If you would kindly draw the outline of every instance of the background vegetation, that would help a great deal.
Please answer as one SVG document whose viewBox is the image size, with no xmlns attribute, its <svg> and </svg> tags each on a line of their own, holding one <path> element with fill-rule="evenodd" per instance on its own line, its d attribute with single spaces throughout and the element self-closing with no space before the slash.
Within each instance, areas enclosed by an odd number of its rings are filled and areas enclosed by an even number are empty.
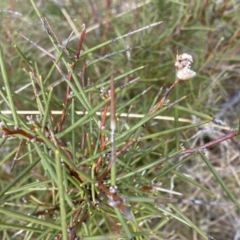
<svg viewBox="0 0 240 240">
<path fill-rule="evenodd" d="M 240 182 L 239 177 L 239 139 L 238 134 L 240 91 L 239 69 L 240 53 L 240 2 L 236 0 L 180 0 L 142 1 L 126 0 L 122 1 L 108 0 L 95 1 L 87 0 L 40 1 L 36 0 L 0 0 L 0 65 L 1 69 L 0 86 L 1 131 L 3 136 L 0 140 L 0 239 L 169 239 L 176 240 L 217 239 L 239 239 Z M 198 74 L 195 78 L 178 83 L 169 94 L 163 105 L 152 114 L 147 114 L 175 81 L 176 71 L 174 66 L 176 55 L 186 53 L 193 55 L 192 69 Z M 115 146 L 111 142 L 111 122 L 108 113 L 115 111 L 117 116 L 115 165 L 110 167 Z M 45 30 L 42 23 L 46 16 L 54 32 L 44 22 Z M 116 94 L 116 107 L 110 108 L 110 100 L 114 107 L 114 87 Z M 183 154 L 185 149 L 198 148 L 189 154 Z M 114 83 L 109 93 L 111 78 Z M 219 140 L 216 144 L 212 140 Z"/>
</svg>

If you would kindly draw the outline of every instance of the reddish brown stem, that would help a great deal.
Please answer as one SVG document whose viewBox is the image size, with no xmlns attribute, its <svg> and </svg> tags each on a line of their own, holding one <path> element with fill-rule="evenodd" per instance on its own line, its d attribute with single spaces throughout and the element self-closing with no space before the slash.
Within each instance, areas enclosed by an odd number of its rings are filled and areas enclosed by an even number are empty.
<svg viewBox="0 0 240 240">
<path fill-rule="evenodd" d="M 237 132 L 232 132 L 230 133 L 225 135 L 219 138 L 209 142 L 205 144 L 195 148 L 190 148 L 185 150 L 180 154 L 186 154 L 195 153 L 195 152 L 203 150 L 203 149 L 211 147 L 219 143 L 232 138 L 237 136 L 238 135 Z"/>
<path fill-rule="evenodd" d="M 71 168 L 70 168 L 68 164 L 64 162 L 64 163 L 70 174 L 72 176 L 76 179 L 77 179 L 79 183 L 83 183 L 82 179 L 79 177 L 78 173 Z"/>
<path fill-rule="evenodd" d="M 80 55 L 81 55 L 82 45 L 85 38 L 86 33 L 86 29 L 84 25 L 81 33 L 80 36 L 80 38 L 78 44 L 78 46 L 76 54 L 75 53 L 76 59 L 79 59 Z"/>
<path fill-rule="evenodd" d="M 67 113 L 67 107 L 69 103 L 70 97 L 70 86 L 68 85 L 66 90 L 65 99 L 63 104 L 64 108 L 62 112 L 61 119 L 60 117 L 60 122 L 58 128 L 58 132 L 61 132 L 62 130 L 63 124 L 65 120 Z M 68 76 L 68 81 L 71 81 L 72 79 L 72 73 L 69 73 Z M 76 65 L 76 63 L 73 63 L 71 67 L 72 70 L 74 70 Z"/>
<path fill-rule="evenodd" d="M 118 151 L 116 153 L 116 157 L 117 157 L 123 153 L 134 143 L 135 143 L 135 141 L 137 140 L 133 139 L 131 140 L 126 144 Z"/>
<path fill-rule="evenodd" d="M 1 128 L 1 129 L 7 137 L 8 136 L 21 135 L 28 139 L 29 141 L 30 139 L 30 141 L 34 139 L 38 142 L 42 142 L 44 141 L 40 138 L 37 138 L 26 132 L 20 129 L 12 130 L 8 129 L 4 127 Z"/>
<path fill-rule="evenodd" d="M 64 122 L 67 114 L 67 107 L 69 103 L 70 97 L 70 92 L 71 90 L 69 85 L 68 84 L 66 91 L 64 103 L 63 102 L 64 107 L 60 120 L 60 122 L 58 128 L 58 132 L 61 132 L 63 127 Z M 75 55 L 76 59 L 79 59 L 81 54 L 82 45 L 85 37 L 86 32 L 85 25 L 81 33 L 79 41 L 78 48 Z M 72 71 L 75 69 L 77 61 L 76 63 L 76 61 L 72 63 L 71 67 Z M 72 81 L 72 73 L 69 73 L 68 76 L 68 80 L 71 81 Z M 86 66 L 84 64 L 84 73 L 85 71 Z M 83 73 L 82 75 L 82 79 L 84 77 Z"/>
</svg>

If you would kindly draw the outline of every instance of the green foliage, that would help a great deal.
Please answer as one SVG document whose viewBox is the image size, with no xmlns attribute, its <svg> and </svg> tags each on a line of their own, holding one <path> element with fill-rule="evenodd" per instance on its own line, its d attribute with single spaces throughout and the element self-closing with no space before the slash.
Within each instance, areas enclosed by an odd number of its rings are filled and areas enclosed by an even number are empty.
<svg viewBox="0 0 240 240">
<path fill-rule="evenodd" d="M 213 116 L 219 112 L 223 101 L 237 89 L 234 84 L 239 83 L 238 76 L 239 54 L 239 7 L 237 1 L 183 1 L 130 1 L 74 1 L 62 0 L 63 6 L 49 1 L 19 1 L 13 4 L 5 0 L 0 3 L 0 74 L 1 133 L 6 136 L 0 139 L 1 154 L 0 167 L 0 239 L 7 239 L 133 239 L 208 239 L 212 236 L 217 239 L 234 239 L 234 226 L 229 225 L 228 231 L 222 228 L 228 218 L 236 219 L 236 209 L 240 210 L 238 177 L 235 168 L 239 145 L 225 140 L 237 137 L 237 130 L 227 126 L 212 125 Z M 193 55 L 192 69 L 198 74 L 195 78 L 185 81 L 176 81 L 175 56 L 185 53 Z M 234 126 L 238 125 L 237 110 L 225 117 Z M 203 154 L 204 144 L 209 144 L 207 152 Z M 229 212 L 224 219 L 218 220 L 225 212 Z M 205 203 L 212 205 L 211 210 Z"/>
</svg>

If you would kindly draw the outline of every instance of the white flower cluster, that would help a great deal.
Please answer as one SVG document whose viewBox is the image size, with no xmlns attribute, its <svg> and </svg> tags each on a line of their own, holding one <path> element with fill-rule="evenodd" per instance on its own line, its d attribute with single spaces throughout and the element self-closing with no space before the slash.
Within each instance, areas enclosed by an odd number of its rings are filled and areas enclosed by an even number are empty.
<svg viewBox="0 0 240 240">
<path fill-rule="evenodd" d="M 193 60 L 192 56 L 186 53 L 182 54 L 177 56 L 175 64 L 175 66 L 177 69 L 177 78 L 180 80 L 187 80 L 196 76 L 196 72 L 192 71 L 191 69 L 191 65 L 193 61 Z"/>
</svg>

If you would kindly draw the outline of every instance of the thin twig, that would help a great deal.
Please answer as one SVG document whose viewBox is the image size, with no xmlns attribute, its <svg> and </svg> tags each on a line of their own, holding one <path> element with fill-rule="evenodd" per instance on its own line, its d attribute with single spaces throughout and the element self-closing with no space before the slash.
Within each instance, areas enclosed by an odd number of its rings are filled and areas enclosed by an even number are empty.
<svg viewBox="0 0 240 240">
<path fill-rule="evenodd" d="M 219 138 L 209 142 L 203 145 L 199 146 L 195 148 L 190 148 L 185 150 L 181 152 L 181 155 L 193 153 L 195 153 L 195 152 L 203 150 L 203 149 L 211 147 L 219 143 L 235 137 L 239 135 L 238 134 L 236 131 L 234 131 Z"/>
<path fill-rule="evenodd" d="M 64 103 L 64 109 L 62 112 L 59 125 L 58 128 L 58 132 L 62 131 L 62 129 L 67 113 L 67 107 L 69 103 L 70 99 L 70 87 L 68 84 L 66 91 Z M 85 25 L 84 25 L 81 33 L 80 36 L 78 47 L 78 48 L 75 55 L 76 59 L 80 59 L 79 58 L 81 54 L 81 50 L 82 46 L 85 36 L 86 32 Z M 84 75 L 86 67 L 85 63 L 83 66 L 83 70 L 81 78 L 83 83 L 83 81 Z M 71 66 L 73 72 L 76 66 L 77 61 L 76 61 L 72 63 Z M 69 72 L 68 77 L 68 81 L 72 81 L 72 74 L 73 73 Z"/>
</svg>

